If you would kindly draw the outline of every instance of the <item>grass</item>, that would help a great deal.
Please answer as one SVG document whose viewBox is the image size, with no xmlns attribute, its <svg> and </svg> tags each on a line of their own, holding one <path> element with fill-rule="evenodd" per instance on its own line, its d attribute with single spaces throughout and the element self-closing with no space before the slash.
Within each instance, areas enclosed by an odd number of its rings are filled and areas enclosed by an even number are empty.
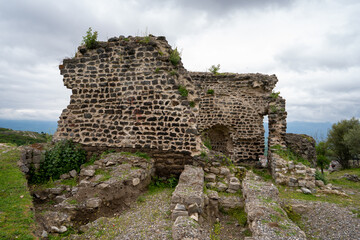
<svg viewBox="0 0 360 240">
<path fill-rule="evenodd" d="M 181 96 L 186 97 L 188 96 L 188 91 L 185 86 L 180 85 L 178 90 Z"/>
<path fill-rule="evenodd" d="M 31 208 L 33 208 L 32 199 L 26 185 L 26 178 L 16 165 L 16 161 L 20 158 L 20 150 L 14 149 L 6 153 L 1 153 L 0 156 L 0 239 L 22 239 L 26 240 L 31 239 L 36 239 L 33 233 L 35 229 L 34 213 L 32 212 Z"/>
<path fill-rule="evenodd" d="M 271 181 L 273 180 L 272 176 L 269 171 L 268 169 L 260 169 L 252 168 L 252 171 L 256 174 L 263 178 L 266 181 Z"/>
<path fill-rule="evenodd" d="M 294 153 L 289 149 L 282 149 L 281 146 L 277 145 L 278 146 L 274 146 L 271 148 L 273 152 L 277 154 L 284 159 L 288 161 L 292 161 L 296 164 L 301 163 L 305 165 L 306 166 L 310 166 L 310 162 L 303 158 L 299 156 Z"/>
<path fill-rule="evenodd" d="M 227 214 L 237 220 L 238 224 L 241 226 L 245 227 L 247 223 L 247 214 L 244 209 L 245 208 L 235 208 L 227 211 Z"/>
<path fill-rule="evenodd" d="M 360 168 L 355 168 L 353 169 L 346 169 L 334 172 L 329 174 L 327 173 L 325 173 L 325 175 L 328 180 L 328 182 L 334 185 L 337 185 L 342 187 L 345 188 L 356 190 L 360 190 L 360 184 L 358 181 L 357 183 L 355 182 L 350 181 L 345 178 L 342 178 L 343 175 L 346 174 L 356 175 L 360 177 Z"/>
<path fill-rule="evenodd" d="M 109 180 L 112 176 L 108 171 L 101 169 L 96 169 L 95 171 L 95 175 L 102 175 L 102 177 L 97 181 L 99 182 L 103 182 Z"/>
<path fill-rule="evenodd" d="M 51 139 L 51 135 L 45 133 L 41 133 L 26 131 L 15 131 L 10 129 L 4 128 L 0 128 L 0 143 L 12 143 L 17 145 L 17 146 L 36 143 L 44 143 Z"/>
<path fill-rule="evenodd" d="M 170 52 L 170 56 L 169 58 L 170 62 L 174 65 L 172 66 L 177 66 L 179 63 L 181 59 L 180 54 L 177 48 L 176 48 Z"/>
</svg>

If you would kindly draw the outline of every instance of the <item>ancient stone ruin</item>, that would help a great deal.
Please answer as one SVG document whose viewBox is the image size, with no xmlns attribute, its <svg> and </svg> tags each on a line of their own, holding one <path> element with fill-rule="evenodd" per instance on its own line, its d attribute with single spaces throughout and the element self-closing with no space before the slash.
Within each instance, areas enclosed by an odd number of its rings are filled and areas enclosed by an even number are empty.
<svg viewBox="0 0 360 240">
<path fill-rule="evenodd" d="M 55 182 L 55 187 L 33 191 L 36 211 L 43 214 L 36 214 L 42 235 L 49 233 L 61 233 L 67 231 L 67 226 L 71 226 L 83 232 L 93 229 L 92 222 L 100 217 L 109 217 L 121 213 L 144 192 L 155 175 L 167 177 L 173 174 L 179 176 L 179 182 L 171 196 L 172 239 L 210 239 L 204 224 L 219 221 L 220 210 L 246 209 L 248 226 L 239 228 L 239 236 L 249 229 L 254 237 L 245 239 L 261 239 L 265 236 L 272 236 L 265 239 L 286 239 L 290 233 L 297 239 L 304 239 L 304 233 L 288 219 L 278 202 L 278 189 L 270 182 L 265 182 L 240 164 L 247 163 L 258 163 L 265 150 L 263 117 L 268 116 L 269 131 L 268 144 L 269 167 L 276 184 L 313 189 L 321 183 L 315 182 L 314 170 L 299 163 L 286 160 L 272 151 L 273 147 L 283 149 L 291 146 L 295 152 L 305 153 L 309 160 L 313 158 L 312 148 L 305 136 L 286 135 L 286 121 L 285 100 L 273 90 L 277 81 L 276 75 L 221 73 L 189 72 L 184 68 L 177 50 L 171 48 L 165 38 L 150 35 L 146 37 L 114 37 L 105 42 L 99 42 L 93 50 L 81 45 L 73 59 L 65 59 L 59 67 L 66 87 L 72 90 L 69 104 L 61 114 L 54 140 L 71 139 L 86 149 L 89 157 L 96 154 L 99 158 L 91 163 L 83 164 L 79 173 L 73 170 L 60 176 Z M 24 173 L 29 174 L 30 169 L 37 170 L 44 159 L 44 148 L 30 146 L 24 148 L 18 165 Z M 135 152 L 147 153 L 148 158 L 139 157 Z M 74 181 L 76 186 L 69 186 L 63 183 L 70 180 Z M 279 221 L 276 226 L 271 224 L 275 215 Z M 304 141 L 297 141 L 299 136 Z"/>
<path fill-rule="evenodd" d="M 257 160 L 264 152 L 264 134 L 263 119 L 267 114 L 269 121 L 269 146 L 278 145 L 285 146 L 286 119 L 285 100 L 273 92 L 277 79 L 275 75 L 222 73 L 221 74 L 188 72 L 181 62 L 172 60 L 177 51 L 172 49 L 164 37 L 127 37 L 112 38 L 105 42 L 99 42 L 95 49 L 88 49 L 82 45 L 74 58 L 65 60 L 59 67 L 66 87 L 72 90 L 70 104 L 61 114 L 55 139 L 71 139 L 89 148 L 115 148 L 129 150 L 140 149 L 151 154 L 155 158 L 158 168 L 170 164 L 182 169 L 190 157 L 201 153 L 203 142 L 209 141 L 213 149 L 229 156 L 235 162 L 250 161 Z M 176 160 L 170 163 L 163 160 L 165 156 Z"/>
</svg>

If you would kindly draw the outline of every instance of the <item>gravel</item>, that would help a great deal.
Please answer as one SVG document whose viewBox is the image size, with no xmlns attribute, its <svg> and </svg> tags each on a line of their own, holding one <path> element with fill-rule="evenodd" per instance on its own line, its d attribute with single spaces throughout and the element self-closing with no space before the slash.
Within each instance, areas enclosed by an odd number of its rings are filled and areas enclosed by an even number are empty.
<svg viewBox="0 0 360 240">
<path fill-rule="evenodd" d="M 304 230 L 308 239 L 333 240 L 360 240 L 360 218 L 356 216 L 358 215 L 353 213 L 349 207 L 342 207 L 333 203 L 296 200 L 291 200 L 291 204 L 296 212 L 300 213 L 302 217 L 302 221 L 304 225 Z"/>
<path fill-rule="evenodd" d="M 172 222 L 170 218 L 170 207 L 171 189 L 165 189 L 163 190 L 151 195 L 147 194 L 139 198 L 137 202 L 129 210 L 124 212 L 120 215 L 112 218 L 100 218 L 86 226 L 87 230 L 83 234 L 70 236 L 68 239 L 105 239 L 128 240 L 140 240 L 144 239 L 149 240 L 155 239 L 160 240 L 166 240 L 171 239 L 171 234 Z"/>
</svg>

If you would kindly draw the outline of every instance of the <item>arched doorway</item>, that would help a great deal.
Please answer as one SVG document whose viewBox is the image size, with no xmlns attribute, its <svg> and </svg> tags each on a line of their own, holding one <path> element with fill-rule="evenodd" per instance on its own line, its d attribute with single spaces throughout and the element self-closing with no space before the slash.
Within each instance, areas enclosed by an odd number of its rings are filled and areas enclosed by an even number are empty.
<svg viewBox="0 0 360 240">
<path fill-rule="evenodd" d="M 202 139 L 205 144 L 206 145 L 210 145 L 212 150 L 221 152 L 226 155 L 229 156 L 231 155 L 233 148 L 233 144 L 232 140 L 230 136 L 230 129 L 227 127 L 223 125 L 216 125 L 212 127 L 204 131 L 203 130 Z"/>
</svg>

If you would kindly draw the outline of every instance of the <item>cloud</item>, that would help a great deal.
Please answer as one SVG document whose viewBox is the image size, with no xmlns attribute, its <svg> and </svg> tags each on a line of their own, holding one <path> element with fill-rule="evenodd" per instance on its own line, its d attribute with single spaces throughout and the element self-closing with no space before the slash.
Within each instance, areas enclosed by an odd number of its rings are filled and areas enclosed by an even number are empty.
<svg viewBox="0 0 360 240">
<path fill-rule="evenodd" d="M 238 0 L 217 1 L 213 0 L 192 1 L 188 0 L 156 0 L 152 1 L 140 0 L 121 1 L 117 0 L 92 1 L 80 0 L 76 1 L 14 0 L 0 3 L 0 28 L 3 34 L 0 39 L 0 118 L 56 120 L 69 101 L 70 91 L 64 87 L 58 68 L 63 58 L 73 56 L 89 26 L 98 31 L 100 40 L 106 40 L 111 37 L 122 35 L 144 35 L 148 33 L 166 36 L 170 44 L 183 50 L 182 60 L 186 68 L 193 71 L 206 71 L 212 64 L 221 64 L 221 72 L 259 72 L 269 74 L 277 74 L 279 80 L 277 88 L 287 100 L 288 120 L 325 121 L 337 121 L 345 117 L 359 117 L 360 87 L 359 88 L 360 62 L 360 6 L 356 0 L 337 1 L 333 0 L 302 1 L 278 0 L 273 1 L 263 0 L 252 1 Z"/>
</svg>

